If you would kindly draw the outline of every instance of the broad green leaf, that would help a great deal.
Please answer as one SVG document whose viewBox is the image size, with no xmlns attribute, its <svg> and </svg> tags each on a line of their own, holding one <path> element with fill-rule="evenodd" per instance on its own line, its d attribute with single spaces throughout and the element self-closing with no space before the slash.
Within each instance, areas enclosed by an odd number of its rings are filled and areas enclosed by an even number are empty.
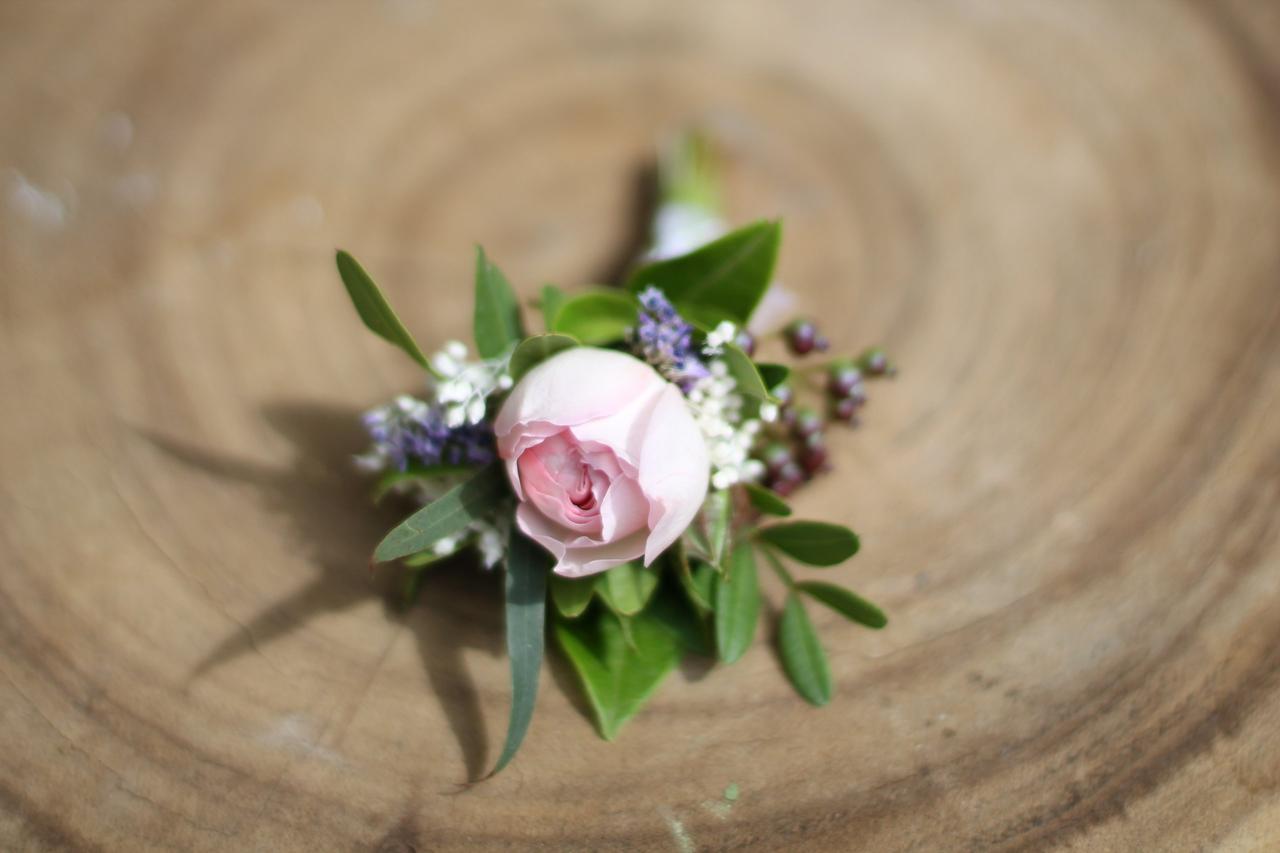
<svg viewBox="0 0 1280 853">
<path fill-rule="evenodd" d="M 555 317 L 554 332 L 569 335 L 588 345 L 601 345 L 613 343 L 623 339 L 628 328 L 635 326 L 637 321 L 638 303 L 634 296 L 620 290 L 596 290 L 570 298 L 562 304 Z"/>
<path fill-rule="evenodd" d="M 635 714 L 663 680 L 677 665 L 681 656 L 680 639 L 675 631 L 645 612 L 631 619 L 631 645 L 625 640 L 618 617 L 606 610 L 598 609 L 578 620 L 555 620 L 554 631 L 558 643 L 578 675 L 595 716 L 601 736 L 613 741 L 623 724 Z"/>
<path fill-rule="evenodd" d="M 543 654 L 545 625 L 546 583 L 551 567 L 550 558 L 544 550 L 514 529 L 509 540 L 506 564 L 505 595 L 506 642 L 512 677 L 512 703 L 506 739 L 498 761 L 489 776 L 497 775 L 514 757 L 528 729 L 534 709 Z"/>
<path fill-rule="evenodd" d="M 504 355 L 524 337 L 520 316 L 519 304 L 509 283 L 500 270 L 488 260 L 482 248 L 477 247 L 475 283 L 474 334 L 477 350 L 482 358 L 491 359 Z"/>
<path fill-rule="evenodd" d="M 730 374 L 736 383 L 738 392 L 760 401 L 773 401 L 772 397 L 754 362 L 745 353 L 742 349 L 732 343 L 723 346 L 723 358 Z"/>
<path fill-rule="evenodd" d="M 566 618 L 576 618 L 586 609 L 592 599 L 595 583 L 595 578 L 570 578 L 552 573 L 550 580 L 551 597 L 559 613 Z"/>
<path fill-rule="evenodd" d="M 349 253 L 339 250 L 336 254 L 336 264 L 345 287 L 362 321 L 371 331 L 400 348 L 424 368 L 431 370 L 429 362 L 410 334 L 390 307 L 382 293 L 369 275 Z"/>
<path fill-rule="evenodd" d="M 762 513 L 775 516 L 784 517 L 791 515 L 792 510 L 780 496 L 772 490 L 754 483 L 744 483 L 744 488 L 753 507 Z"/>
<path fill-rule="evenodd" d="M 714 567 L 704 562 L 700 562 L 693 569 L 693 583 L 698 595 L 714 610 L 715 594 L 715 585 L 721 574 Z"/>
<path fill-rule="evenodd" d="M 691 604 L 689 600 L 675 584 L 664 582 L 644 612 L 643 616 L 653 618 L 669 628 L 678 636 L 682 647 L 686 650 L 707 657 L 715 657 L 714 640 L 710 632 L 710 625 Z"/>
<path fill-rule="evenodd" d="M 620 615 L 630 616 L 640 612 L 648 601 L 657 585 L 657 573 L 636 562 L 628 562 L 598 574 L 596 578 L 595 590 L 609 609 Z"/>
<path fill-rule="evenodd" d="M 522 341 L 513 352 L 509 365 L 509 372 L 513 380 L 517 381 L 534 366 L 559 352 L 578 345 L 578 341 L 571 337 L 560 334 L 544 334 L 529 337 Z"/>
<path fill-rule="evenodd" d="M 686 255 L 645 265 L 634 272 L 628 282 L 628 289 L 635 293 L 651 285 L 656 286 L 687 316 L 695 312 L 704 320 L 730 320 L 740 325 L 746 324 L 771 281 L 781 236 L 780 224 L 776 222 L 758 222 L 735 231 Z"/>
<path fill-rule="evenodd" d="M 554 328 L 554 321 L 557 314 L 567 297 L 561 289 L 551 284 L 546 284 L 542 287 L 539 304 L 543 316 L 545 329 L 549 334 Z"/>
<path fill-rule="evenodd" d="M 798 595 L 792 591 L 788 596 L 779 625 L 779 648 L 784 669 L 793 685 L 803 698 L 818 707 L 829 703 L 832 693 L 832 680 L 827 658 L 811 622 Z"/>
<path fill-rule="evenodd" d="M 798 521 L 773 525 L 761 529 L 756 533 L 760 539 L 798 561 L 813 566 L 831 566 L 836 565 L 853 556 L 859 550 L 859 540 L 856 534 L 843 526 L 820 522 Z"/>
<path fill-rule="evenodd" d="M 830 583 L 811 581 L 796 583 L 796 589 L 807 594 L 853 621 L 870 628 L 879 629 L 887 625 L 887 618 L 880 608 L 846 588 Z"/>
<path fill-rule="evenodd" d="M 469 474 L 476 470 L 474 466 L 439 464 L 428 466 L 413 465 L 403 471 L 389 471 L 380 476 L 374 491 L 374 502 L 379 502 L 398 486 L 416 481 Z"/>
<path fill-rule="evenodd" d="M 717 651 L 721 661 L 731 663 L 740 658 L 750 645 L 754 637 L 761 604 L 756 565 L 750 542 L 743 541 L 735 547 L 730 557 L 726 573 L 715 585 L 715 622 Z"/>
<path fill-rule="evenodd" d="M 772 391 L 787 380 L 790 374 L 790 368 L 785 365 L 773 363 L 757 363 L 755 365 L 766 388 Z"/>
<path fill-rule="evenodd" d="M 732 510 L 732 496 L 728 490 L 714 490 L 709 495 L 704 506 L 708 532 L 709 557 L 712 564 L 718 566 L 722 565 L 728 543 Z"/>
<path fill-rule="evenodd" d="M 455 534 L 465 529 L 472 520 L 489 515 L 493 512 L 495 503 L 510 491 L 502 464 L 494 462 L 481 469 L 469 480 L 451 489 L 439 498 L 416 512 L 386 535 L 374 552 L 374 562 L 385 562 L 425 550 L 441 538 Z"/>
</svg>

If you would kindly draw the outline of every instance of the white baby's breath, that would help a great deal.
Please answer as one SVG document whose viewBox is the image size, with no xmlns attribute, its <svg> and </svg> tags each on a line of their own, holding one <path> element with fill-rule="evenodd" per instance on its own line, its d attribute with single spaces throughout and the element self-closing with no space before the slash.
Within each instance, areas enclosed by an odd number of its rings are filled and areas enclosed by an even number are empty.
<svg viewBox="0 0 1280 853">
<path fill-rule="evenodd" d="M 469 352 L 466 344 L 455 340 L 448 343 L 429 360 L 438 377 L 433 388 L 434 400 L 443 406 L 446 425 L 452 428 L 483 422 L 486 413 L 487 398 L 496 391 L 509 389 L 513 383 L 507 370 L 509 360 L 506 356 L 489 360 L 468 360 Z"/>
<path fill-rule="evenodd" d="M 760 420 L 743 417 L 743 398 L 737 391 L 737 385 L 723 359 L 715 358 L 708 363 L 710 375 L 698 381 L 688 393 L 687 398 L 697 423 L 706 441 L 711 465 L 711 486 L 721 491 L 737 483 L 758 481 L 763 475 L 765 469 L 759 461 L 750 458 L 750 452 L 761 426 Z M 731 326 L 728 330 L 717 328 L 716 332 L 731 335 L 736 332 L 730 324 L 721 324 Z"/>
</svg>

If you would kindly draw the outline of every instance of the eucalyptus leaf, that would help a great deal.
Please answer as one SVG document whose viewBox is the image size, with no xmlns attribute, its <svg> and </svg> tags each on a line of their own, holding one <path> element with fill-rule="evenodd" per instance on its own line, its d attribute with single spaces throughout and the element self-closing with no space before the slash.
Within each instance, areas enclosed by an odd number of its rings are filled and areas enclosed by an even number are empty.
<svg viewBox="0 0 1280 853">
<path fill-rule="evenodd" d="M 477 350 L 482 358 L 493 359 L 504 355 L 524 337 L 519 305 L 511 286 L 501 271 L 489 261 L 482 248 L 477 247 L 475 279 L 474 336 Z"/>
<path fill-rule="evenodd" d="M 620 565 L 596 575 L 595 590 L 608 608 L 619 615 L 630 616 L 640 612 L 648 601 L 657 585 L 657 573 L 636 562 L 628 562 Z"/>
<path fill-rule="evenodd" d="M 853 621 L 857 623 L 873 629 L 880 629 L 886 626 L 888 621 L 886 616 L 880 608 L 860 596 L 845 588 L 834 584 L 814 581 L 805 581 L 796 584 L 796 589 L 810 596 Z"/>
<path fill-rule="evenodd" d="M 791 515 L 792 511 L 785 501 L 774 491 L 758 484 L 749 482 L 742 484 L 752 506 L 762 513 L 780 517 L 786 517 Z"/>
<path fill-rule="evenodd" d="M 702 320 L 730 320 L 741 326 L 746 324 L 771 281 L 781 238 L 781 228 L 778 222 L 758 222 L 735 231 L 688 254 L 642 266 L 633 273 L 628 282 L 628 289 L 635 293 L 651 285 L 662 291 L 686 316 L 695 311 Z"/>
<path fill-rule="evenodd" d="M 715 583 L 715 616 L 716 648 L 721 661 L 727 663 L 735 662 L 749 647 L 754 638 L 761 604 L 757 569 L 751 544 L 743 540 L 732 550 L 725 574 Z"/>
<path fill-rule="evenodd" d="M 347 292 L 362 321 L 373 332 L 401 349 L 423 367 L 432 370 L 428 360 L 394 312 L 377 286 L 369 275 L 349 253 L 339 250 L 336 254 L 336 264 Z"/>
<path fill-rule="evenodd" d="M 567 297 L 559 287 L 551 284 L 546 284 L 542 287 L 539 304 L 544 320 L 544 326 L 547 332 L 551 332 L 554 328 L 554 321 L 557 314 Z"/>
<path fill-rule="evenodd" d="M 859 548 L 859 540 L 856 534 L 843 526 L 821 522 L 797 521 L 772 525 L 761 529 L 757 533 L 758 538 L 799 562 L 814 566 L 834 566 L 855 555 Z"/>
<path fill-rule="evenodd" d="M 676 668 L 681 656 L 681 642 L 678 634 L 660 620 L 644 612 L 630 619 L 631 643 L 626 642 L 619 618 L 608 610 L 596 609 L 581 619 L 555 621 L 554 634 L 562 650 L 579 677 L 595 716 L 600 735 L 607 740 L 614 740 L 623 724 L 639 710 L 667 675 Z"/>
<path fill-rule="evenodd" d="M 425 550 L 442 538 L 461 532 L 475 519 L 485 517 L 492 513 L 496 502 L 509 492 L 505 471 L 500 463 L 494 462 L 481 469 L 467 481 L 451 489 L 439 498 L 416 512 L 387 534 L 374 551 L 374 562 L 385 562 Z"/>
<path fill-rule="evenodd" d="M 506 641 L 512 679 L 512 704 L 506 739 L 497 763 L 489 776 L 496 775 L 513 759 L 528 729 L 534 709 L 543 654 L 545 626 L 546 582 L 552 563 L 544 550 L 513 529 L 508 545 L 505 586 L 505 607 Z"/>
<path fill-rule="evenodd" d="M 779 624 L 779 650 L 784 668 L 792 684 L 802 697 L 816 706 L 822 706 L 830 701 L 832 693 L 832 680 L 827 658 L 799 596 L 793 592 L 788 595 Z"/>
<path fill-rule="evenodd" d="M 509 363 L 509 372 L 513 380 L 517 381 L 532 368 L 544 360 L 560 352 L 578 345 L 578 341 L 571 337 L 560 334 L 544 334 L 527 337 L 514 350 Z"/>
<path fill-rule="evenodd" d="M 468 474 L 476 470 L 474 466 L 440 464 L 427 466 L 413 465 L 402 471 L 396 470 L 386 472 L 380 476 L 374 491 L 374 502 L 379 502 L 399 486 L 414 482 Z"/>
<path fill-rule="evenodd" d="M 555 317 L 554 329 L 556 333 L 569 335 L 588 345 L 603 345 L 621 341 L 628 329 L 636 325 L 639 306 L 635 296 L 620 290 L 595 290 L 567 299 L 560 307 Z"/>
<path fill-rule="evenodd" d="M 550 580 L 551 598 L 558 612 L 566 618 L 575 618 L 582 614 L 589 605 L 593 595 L 595 583 L 595 578 L 571 578 L 552 573 Z"/>
</svg>

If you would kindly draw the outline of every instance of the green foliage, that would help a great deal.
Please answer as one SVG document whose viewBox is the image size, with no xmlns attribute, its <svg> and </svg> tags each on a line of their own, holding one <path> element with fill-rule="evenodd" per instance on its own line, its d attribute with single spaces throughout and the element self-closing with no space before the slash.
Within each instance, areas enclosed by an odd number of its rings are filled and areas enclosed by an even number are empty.
<svg viewBox="0 0 1280 853">
<path fill-rule="evenodd" d="M 597 608 L 582 618 L 574 620 L 556 620 L 554 634 L 562 650 L 579 677 L 595 716 L 601 736 L 613 741 L 623 724 L 635 714 L 655 691 L 661 682 L 677 665 L 681 656 L 681 637 L 670 626 L 646 611 L 630 619 L 629 642 L 618 616 L 608 610 Z"/>
<path fill-rule="evenodd" d="M 513 759 L 528 729 L 534 709 L 543 654 L 545 626 L 546 580 L 551 567 L 549 558 L 545 551 L 513 529 L 508 546 L 505 585 L 505 616 L 507 649 L 511 667 L 512 687 L 512 703 L 506 739 L 500 756 L 490 776 L 496 775 Z"/>
<path fill-rule="evenodd" d="M 474 335 L 477 350 L 482 358 L 491 359 L 504 355 L 524 337 L 519 305 L 511 286 L 500 270 L 488 260 L 482 248 L 477 247 L 475 280 Z"/>
<path fill-rule="evenodd" d="M 756 563 L 751 544 L 743 540 L 732 550 L 725 574 L 715 583 L 715 623 L 716 647 L 720 661 L 731 664 L 743 655 L 754 639 L 761 603 Z"/>
<path fill-rule="evenodd" d="M 771 391 L 786 382 L 790 375 L 790 368 L 785 365 L 773 363 L 757 363 L 755 365 L 757 369 L 765 387 Z"/>
<path fill-rule="evenodd" d="M 555 318 L 560 308 L 567 298 L 564 292 L 557 286 L 550 284 L 545 284 L 542 288 L 539 301 L 539 306 L 543 316 L 545 330 L 549 333 L 553 331 Z"/>
<path fill-rule="evenodd" d="M 558 334 L 545 334 L 532 336 L 523 340 L 515 349 L 509 362 L 509 372 L 513 380 L 517 381 L 532 368 L 544 360 L 560 352 L 578 345 L 578 341 L 566 335 Z"/>
<path fill-rule="evenodd" d="M 733 505 L 731 493 L 727 490 L 715 490 L 709 494 L 703 509 L 706 518 L 708 530 L 708 551 L 709 561 L 716 566 L 721 565 L 729 540 Z"/>
<path fill-rule="evenodd" d="M 336 264 L 347 292 L 362 321 L 373 332 L 401 349 L 423 367 L 432 370 L 428 360 L 394 312 L 377 286 L 369 275 L 351 255 L 344 251 L 339 250 L 336 255 Z"/>
<path fill-rule="evenodd" d="M 742 484 L 752 506 L 762 513 L 780 517 L 786 517 L 791 515 L 792 510 L 780 496 L 772 490 L 754 483 L 749 482 Z"/>
<path fill-rule="evenodd" d="M 730 374 L 737 383 L 737 392 L 759 401 L 773 401 L 772 396 L 756 365 L 741 348 L 733 344 L 726 344 L 723 348 L 723 357 Z"/>
<path fill-rule="evenodd" d="M 628 289 L 635 293 L 652 284 L 661 290 L 686 317 L 704 322 L 731 321 L 739 325 L 746 324 L 771 281 L 781 237 L 781 228 L 778 222 L 759 222 L 737 230 L 686 255 L 645 265 L 635 271 L 628 281 Z"/>
<path fill-rule="evenodd" d="M 595 592 L 611 611 L 623 616 L 630 616 L 640 612 L 649 600 L 658 582 L 657 573 L 636 562 L 628 562 L 596 575 Z"/>
<path fill-rule="evenodd" d="M 849 590 L 834 584 L 814 581 L 805 581 L 796 584 L 795 588 L 857 623 L 873 629 L 880 629 L 887 625 L 887 618 L 880 608 Z"/>
<path fill-rule="evenodd" d="M 773 525 L 760 529 L 757 533 L 758 538 L 799 562 L 814 566 L 831 566 L 836 565 L 853 556 L 859 549 L 859 538 L 849 529 L 839 525 L 809 521 L 798 521 Z"/>
<path fill-rule="evenodd" d="M 423 481 L 441 477 L 451 477 L 475 472 L 474 466 L 440 464 L 431 466 L 411 465 L 404 471 L 396 470 L 386 471 L 380 476 L 374 491 L 374 503 L 380 502 L 398 486 L 417 481 Z"/>
<path fill-rule="evenodd" d="M 500 463 L 494 462 L 481 469 L 467 481 L 455 487 L 436 500 L 416 512 L 387 534 L 375 550 L 374 557 L 375 562 L 384 562 L 426 550 L 438 540 L 464 530 L 473 520 L 491 515 L 497 502 L 509 492 L 505 473 Z"/>
<path fill-rule="evenodd" d="M 614 343 L 622 340 L 628 328 L 635 326 L 639 308 L 638 302 L 634 296 L 621 290 L 593 290 L 568 299 L 560 306 L 555 316 L 554 332 L 569 335 L 585 344 L 595 346 Z"/>
<path fill-rule="evenodd" d="M 576 618 L 584 612 L 590 603 L 594 592 L 595 578 L 569 578 L 553 573 L 550 578 L 551 598 L 558 612 L 566 618 Z"/>
<path fill-rule="evenodd" d="M 829 703 L 832 693 L 832 680 L 827 658 L 798 594 L 791 592 L 788 596 L 779 625 L 779 649 L 784 669 L 793 685 L 803 698 L 818 707 Z"/>
</svg>

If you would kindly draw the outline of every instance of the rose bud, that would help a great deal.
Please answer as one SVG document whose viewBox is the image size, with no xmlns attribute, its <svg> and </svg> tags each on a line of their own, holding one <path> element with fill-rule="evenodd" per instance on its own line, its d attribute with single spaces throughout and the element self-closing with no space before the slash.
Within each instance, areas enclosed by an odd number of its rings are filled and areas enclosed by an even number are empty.
<svg viewBox="0 0 1280 853">
<path fill-rule="evenodd" d="M 517 527 L 556 557 L 555 573 L 569 577 L 588 576 L 641 557 L 647 566 L 686 530 L 704 501 L 710 469 L 707 445 L 680 391 L 643 362 L 621 352 L 577 346 L 553 356 L 530 370 L 515 386 L 493 422 L 499 455 L 503 459 L 519 505 L 516 512 Z"/>
</svg>

